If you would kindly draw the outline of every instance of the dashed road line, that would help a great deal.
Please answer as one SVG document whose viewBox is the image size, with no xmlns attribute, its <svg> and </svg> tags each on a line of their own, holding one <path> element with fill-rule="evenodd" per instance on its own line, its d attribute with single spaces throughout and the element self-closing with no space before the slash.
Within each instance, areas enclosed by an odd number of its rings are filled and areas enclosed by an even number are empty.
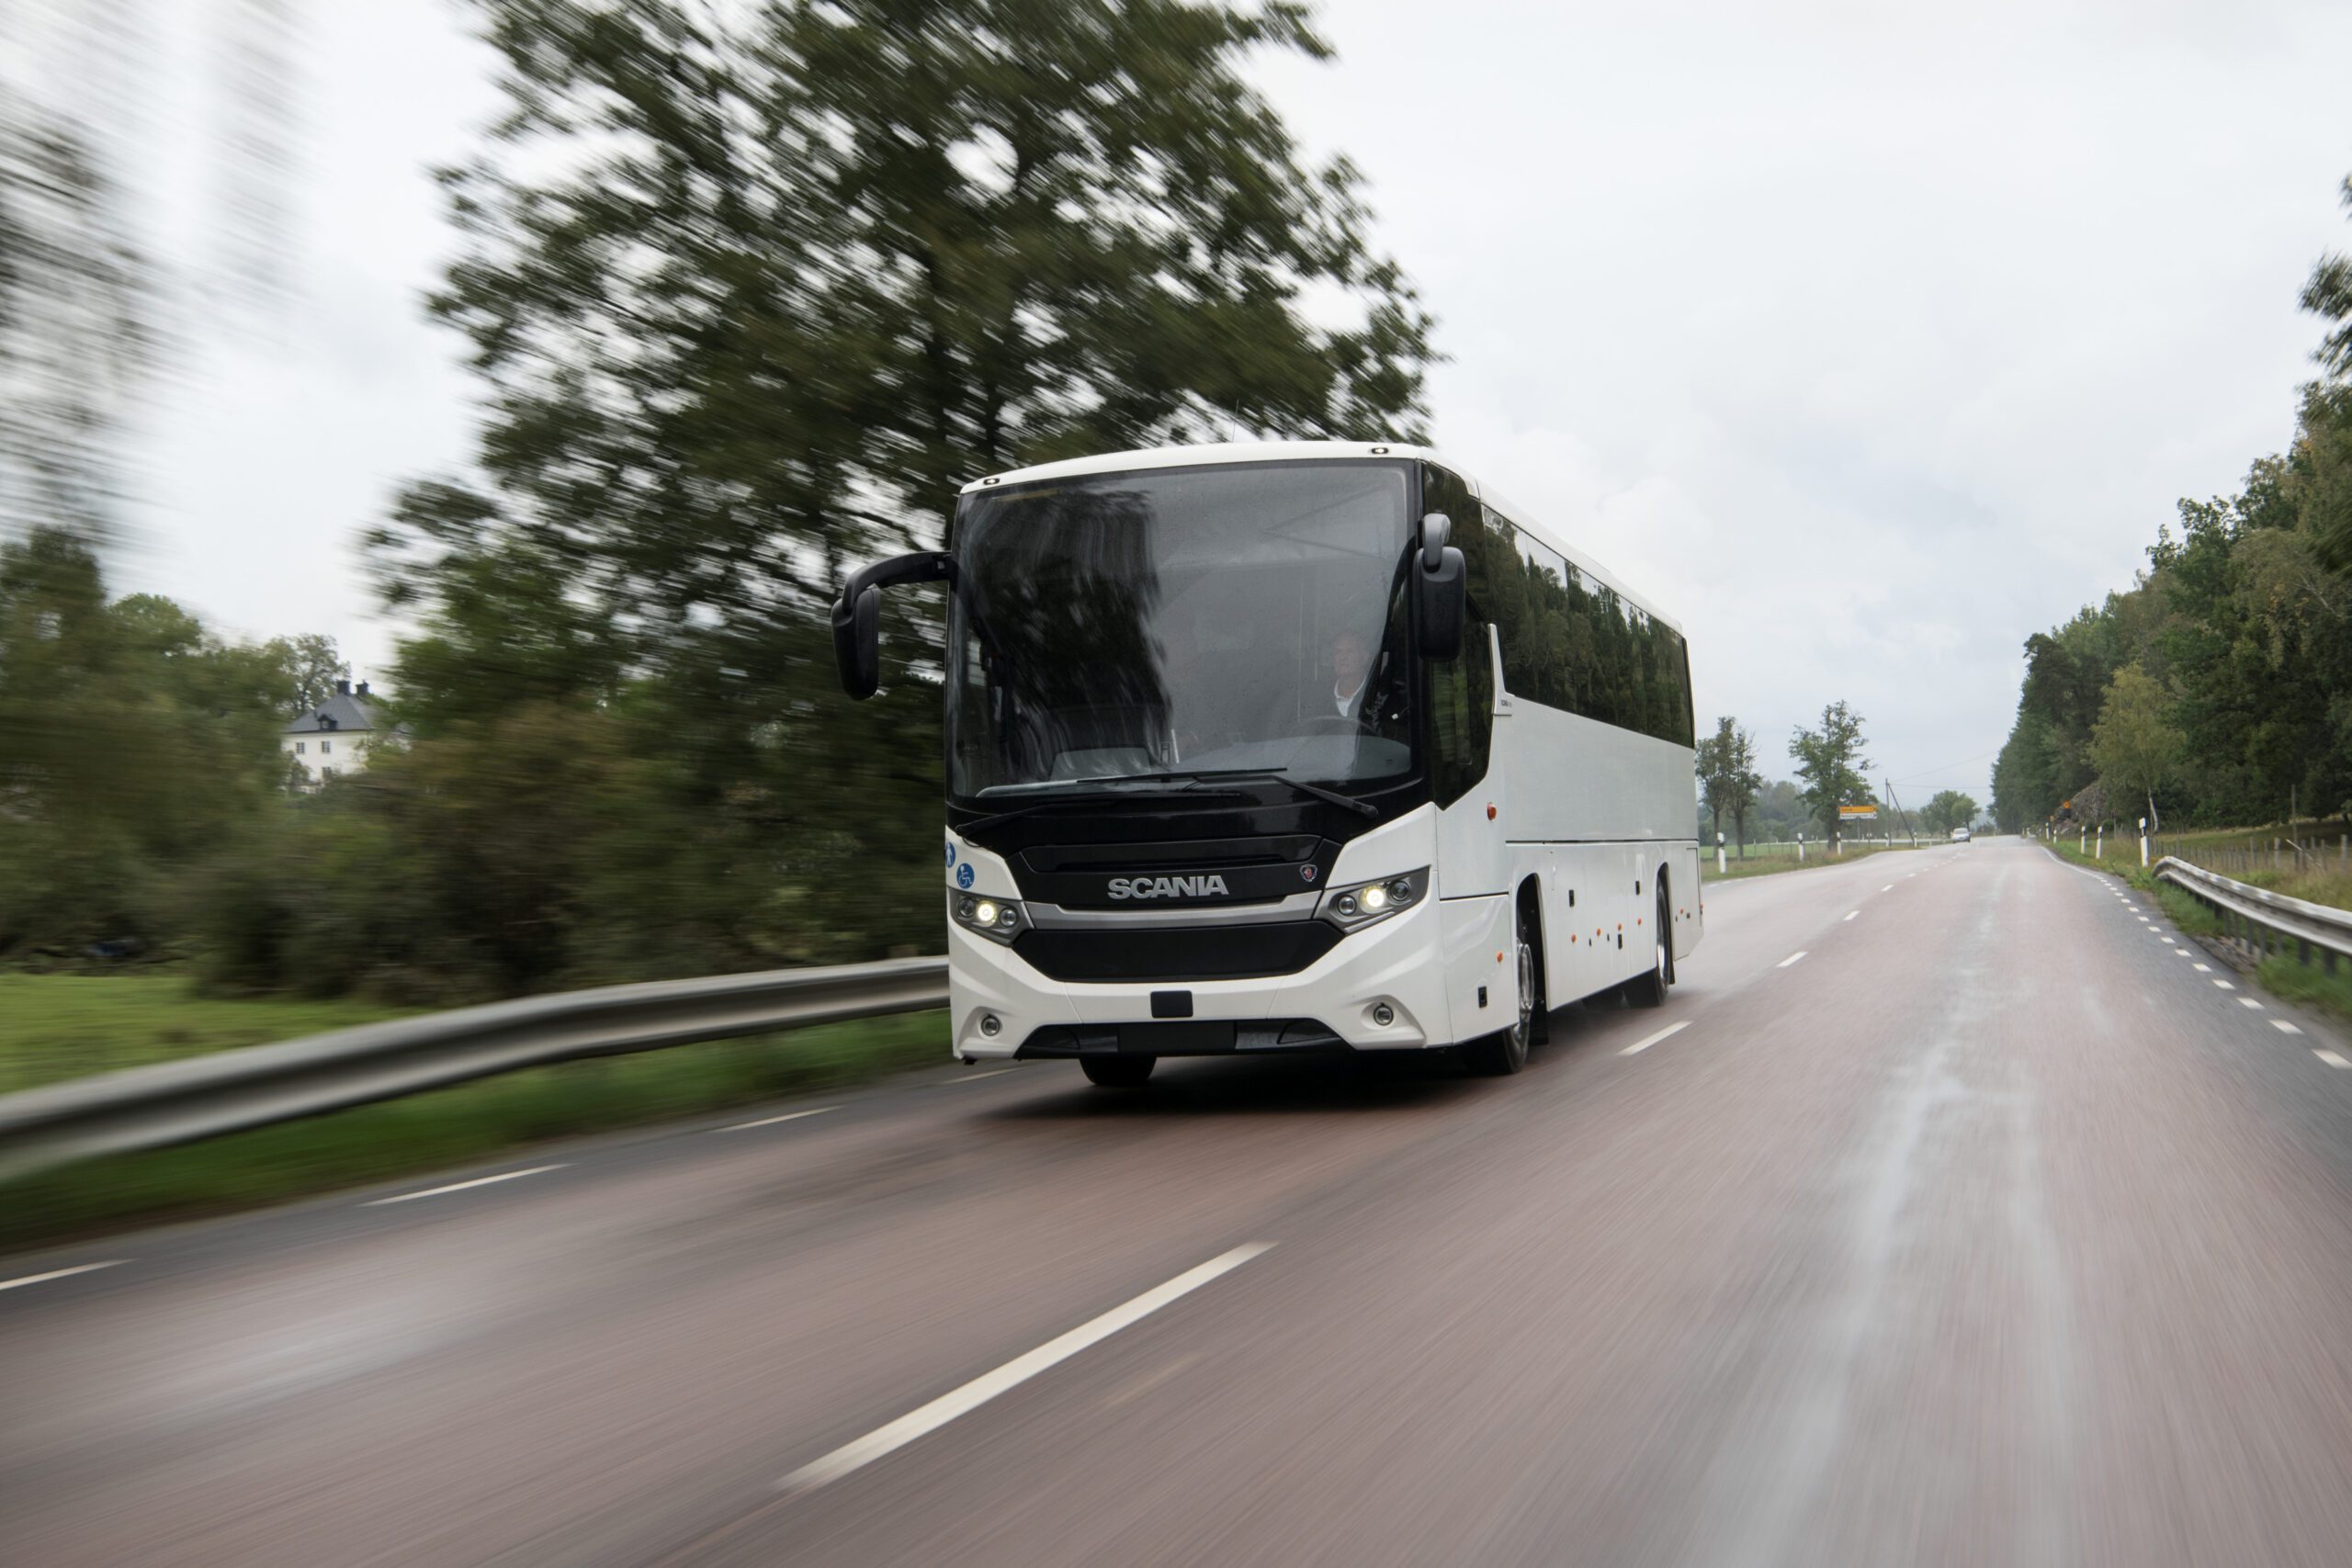
<svg viewBox="0 0 2352 1568">
<path fill-rule="evenodd" d="M 2279 1019 L 2274 1019 L 2270 1021 L 2275 1028 L 2287 1034 L 2301 1034 L 2299 1027 L 2287 1020 Z"/>
<path fill-rule="evenodd" d="M 2216 987 L 2226 990 L 2235 989 L 2232 982 L 2223 979 L 2216 978 L 2212 982 Z"/>
<path fill-rule="evenodd" d="M 2352 1068 L 2352 1061 L 2331 1050 L 2314 1047 L 2313 1054 L 2328 1066 L 2340 1068 Z"/>
<path fill-rule="evenodd" d="M 566 1168 L 563 1162 L 490 1176 L 370 1201 L 361 1206 L 381 1206 L 464 1190 L 526 1177 Z"/>
<path fill-rule="evenodd" d="M 2200 963 L 2196 963 L 2192 965 L 2198 973 L 2210 973 L 2210 965 Z"/>
<path fill-rule="evenodd" d="M 128 1259 L 113 1259 L 69 1267 L 0 1281 L 0 1292 L 118 1266 Z"/>
<path fill-rule="evenodd" d="M 1850 921 L 1858 916 L 1860 910 L 1849 912 L 1849 913 L 1842 919 L 1847 921 Z"/>
<path fill-rule="evenodd" d="M 841 1478 L 942 1427 L 1271 1249 L 1272 1243 L 1247 1243 L 1176 1277 L 791 1472 L 775 1483 L 782 1492 L 804 1492 Z"/>
<path fill-rule="evenodd" d="M 1691 1021 L 1684 1020 L 1668 1026 L 1621 1050 L 1620 1055 L 1632 1055 L 1642 1052 L 1688 1027 Z"/>
<path fill-rule="evenodd" d="M 768 1126 L 824 1113 L 840 1107 L 829 1106 L 798 1111 L 734 1124 L 718 1129 L 717 1132 L 729 1133 Z"/>
<path fill-rule="evenodd" d="M 1805 950 L 1801 950 L 1777 964 L 1775 967 L 1784 969 L 1795 964 L 1807 954 Z"/>
<path fill-rule="evenodd" d="M 2239 997 L 2238 1000 L 2241 1005 L 2249 1009 L 2260 1010 L 2264 1005 L 2258 1000 L 2250 997 Z"/>
<path fill-rule="evenodd" d="M 982 1079 L 1008 1076 L 1018 1071 L 1017 1067 L 1007 1066 L 959 1077 L 944 1081 L 948 1085 L 978 1081 Z"/>
</svg>

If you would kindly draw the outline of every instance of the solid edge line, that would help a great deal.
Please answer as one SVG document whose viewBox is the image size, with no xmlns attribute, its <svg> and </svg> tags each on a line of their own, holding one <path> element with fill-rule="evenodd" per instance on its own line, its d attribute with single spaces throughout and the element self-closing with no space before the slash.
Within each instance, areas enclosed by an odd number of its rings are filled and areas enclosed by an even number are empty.
<svg viewBox="0 0 2352 1568">
<path fill-rule="evenodd" d="M 129 1260 L 125 1259 L 114 1259 L 70 1267 L 6 1280 L 0 1280 L 0 1291 L 4 1291 L 117 1266 Z"/>
<path fill-rule="evenodd" d="M 1807 950 L 1800 950 L 1775 965 L 1776 968 L 1785 968 L 1792 965 L 1805 956 Z"/>
<path fill-rule="evenodd" d="M 1643 1039 L 1623 1049 L 1619 1054 L 1627 1056 L 1639 1053 L 1690 1026 L 1690 1021 L 1685 1020 L 1668 1026 Z"/>
<path fill-rule="evenodd" d="M 786 1475 L 775 1483 L 776 1490 L 797 1493 L 810 1490 L 848 1474 L 910 1443 L 1269 1250 L 1273 1243 L 1250 1243 L 1231 1249 L 1116 1307 Z"/>
<path fill-rule="evenodd" d="M 497 1183 L 565 1168 L 563 1164 L 558 1163 L 490 1176 L 370 1201 L 361 1206 L 379 1206 L 406 1201 Z"/>
<path fill-rule="evenodd" d="M 827 1112 L 840 1107 L 830 1106 L 799 1111 L 727 1126 L 715 1130 L 720 1132 L 732 1132 L 767 1126 Z"/>
</svg>

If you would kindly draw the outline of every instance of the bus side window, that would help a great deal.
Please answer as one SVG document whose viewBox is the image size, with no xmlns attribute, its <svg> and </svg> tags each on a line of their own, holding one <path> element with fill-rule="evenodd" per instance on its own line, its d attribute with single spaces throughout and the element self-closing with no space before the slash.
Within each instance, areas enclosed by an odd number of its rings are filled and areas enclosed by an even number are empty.
<svg viewBox="0 0 2352 1568">
<path fill-rule="evenodd" d="M 1441 808 L 1453 804 L 1485 777 L 1488 765 L 1494 696 L 1487 625 L 1491 603 L 1487 572 L 1496 552 L 1483 508 L 1459 477 L 1434 464 L 1422 463 L 1422 513 L 1444 513 L 1453 522 L 1450 543 L 1464 552 L 1469 594 L 1461 654 L 1453 660 L 1424 662 L 1429 718 L 1428 731 L 1432 795 Z"/>
</svg>

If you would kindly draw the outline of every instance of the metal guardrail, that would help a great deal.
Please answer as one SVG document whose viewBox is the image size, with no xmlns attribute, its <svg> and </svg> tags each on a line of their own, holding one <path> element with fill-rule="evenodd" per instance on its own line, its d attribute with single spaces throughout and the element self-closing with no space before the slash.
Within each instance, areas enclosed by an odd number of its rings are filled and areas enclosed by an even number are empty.
<svg viewBox="0 0 2352 1568">
<path fill-rule="evenodd" d="M 931 957 L 610 987 L 472 1007 L 97 1075 L 0 1097 L 0 1180 L 80 1157 L 185 1142 L 542 1065 L 946 1006 L 947 960 Z"/>
<path fill-rule="evenodd" d="M 2219 911 L 2247 924 L 2286 936 L 2328 954 L 2331 965 L 2335 955 L 2352 957 L 2352 911 L 2301 900 L 2239 882 L 2167 854 L 2154 868 L 2155 877 L 2174 883 Z"/>
</svg>

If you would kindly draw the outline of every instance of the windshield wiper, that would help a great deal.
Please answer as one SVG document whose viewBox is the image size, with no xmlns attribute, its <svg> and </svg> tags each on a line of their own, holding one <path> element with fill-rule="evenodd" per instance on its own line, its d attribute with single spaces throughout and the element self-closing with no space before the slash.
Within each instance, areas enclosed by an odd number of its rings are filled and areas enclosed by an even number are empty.
<svg viewBox="0 0 2352 1568">
<path fill-rule="evenodd" d="M 1380 814 L 1378 808 L 1360 799 L 1315 784 L 1292 778 L 1280 770 L 1250 769 L 1208 772 L 1189 775 L 1197 779 L 1219 778 L 1224 779 L 1255 778 L 1271 779 L 1310 796 L 1355 812 L 1368 818 L 1377 818 Z"/>
</svg>

